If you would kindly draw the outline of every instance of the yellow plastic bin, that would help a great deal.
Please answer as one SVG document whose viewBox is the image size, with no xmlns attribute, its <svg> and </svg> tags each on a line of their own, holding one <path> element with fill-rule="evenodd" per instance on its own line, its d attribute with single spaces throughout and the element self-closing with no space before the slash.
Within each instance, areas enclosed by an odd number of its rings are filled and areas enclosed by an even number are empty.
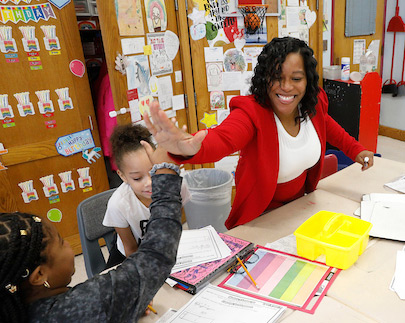
<svg viewBox="0 0 405 323">
<path fill-rule="evenodd" d="M 364 251 L 367 245 L 372 224 L 366 221 L 350 216 L 339 213 L 327 211 L 320 211 L 306 221 L 294 232 L 297 242 L 297 251 L 298 255 L 311 260 L 314 260 L 322 254 L 326 256 L 326 265 L 342 269 L 347 269 L 353 264 Z"/>
</svg>

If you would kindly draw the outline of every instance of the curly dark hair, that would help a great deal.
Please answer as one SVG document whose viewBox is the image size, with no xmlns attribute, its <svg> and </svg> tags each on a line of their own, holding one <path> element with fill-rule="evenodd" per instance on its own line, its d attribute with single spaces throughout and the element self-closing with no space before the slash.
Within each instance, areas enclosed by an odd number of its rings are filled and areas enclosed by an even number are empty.
<svg viewBox="0 0 405 323">
<path fill-rule="evenodd" d="M 110 142 L 113 154 L 114 159 L 118 169 L 122 170 L 122 165 L 123 157 L 128 153 L 136 151 L 144 147 L 140 143 L 141 140 L 148 142 L 154 149 L 155 147 L 151 135 L 147 128 L 141 125 L 134 124 L 130 123 L 131 124 L 120 125 L 116 125 L 110 138 Z"/>
<path fill-rule="evenodd" d="M 36 216 L 24 213 L 17 212 L 15 213 L 0 213 L 0 315 L 1 321 L 8 322 L 28 322 L 27 311 L 21 286 L 37 266 L 47 262 L 46 252 L 45 251 L 50 239 L 50 232 L 48 227 L 43 224 L 42 219 Z"/>
<path fill-rule="evenodd" d="M 261 53 L 258 57 L 258 63 L 255 68 L 250 91 L 258 102 L 265 108 L 269 108 L 268 89 L 275 82 L 280 81 L 282 70 L 282 65 L 289 53 L 299 53 L 303 57 L 304 65 L 307 81 L 306 91 L 304 96 L 301 101 L 301 114 L 300 119 L 304 119 L 308 116 L 313 117 L 316 113 L 315 107 L 318 101 L 317 96 L 319 92 L 318 82 L 319 76 L 316 70 L 317 62 L 313 55 L 313 50 L 303 41 L 296 38 L 288 37 L 275 38 L 265 45 Z"/>
</svg>

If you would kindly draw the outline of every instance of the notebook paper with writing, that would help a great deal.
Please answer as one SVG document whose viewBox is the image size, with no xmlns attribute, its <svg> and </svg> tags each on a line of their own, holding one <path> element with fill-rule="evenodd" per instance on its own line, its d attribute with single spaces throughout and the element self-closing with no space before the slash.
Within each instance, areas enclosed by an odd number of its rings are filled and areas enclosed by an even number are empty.
<svg viewBox="0 0 405 323">
<path fill-rule="evenodd" d="M 200 289 L 206 285 L 219 274 L 223 272 L 234 263 L 237 255 L 241 257 L 255 246 L 253 243 L 222 233 L 218 234 L 231 250 L 231 255 L 222 259 L 202 264 L 183 270 L 171 274 L 170 278 L 178 282 L 185 287 L 186 291 L 192 294 L 196 294 Z"/>
</svg>

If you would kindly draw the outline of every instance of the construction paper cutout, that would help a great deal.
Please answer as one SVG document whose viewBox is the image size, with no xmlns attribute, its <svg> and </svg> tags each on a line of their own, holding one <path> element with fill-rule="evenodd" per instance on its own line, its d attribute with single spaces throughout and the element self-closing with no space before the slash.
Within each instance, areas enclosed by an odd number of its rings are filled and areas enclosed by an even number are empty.
<svg viewBox="0 0 405 323">
<path fill-rule="evenodd" d="M 194 25 L 190 26 L 190 34 L 192 39 L 196 41 L 201 39 L 205 37 L 206 35 L 206 29 L 205 24 L 197 24 L 199 25 Z"/>
<path fill-rule="evenodd" d="M 177 35 L 171 31 L 167 30 L 164 35 L 164 39 L 165 49 L 167 57 L 171 60 L 174 60 L 177 54 L 179 47 L 179 39 Z"/>
<path fill-rule="evenodd" d="M 54 108 L 53 103 L 50 98 L 50 91 L 48 90 L 40 90 L 42 91 L 37 91 L 35 92 L 39 100 L 38 103 L 38 107 L 41 114 L 52 113 L 54 112 Z"/>
<path fill-rule="evenodd" d="M 152 53 L 152 46 L 150 45 L 146 45 L 143 47 L 144 51 L 144 55 L 151 55 Z"/>
<path fill-rule="evenodd" d="M 23 192 L 21 193 L 24 201 L 25 203 L 29 203 L 32 201 L 40 199 L 38 197 L 37 191 L 33 188 L 33 180 L 29 180 L 27 181 L 18 183 L 18 185 L 22 190 Z"/>
<path fill-rule="evenodd" d="M 8 2 L 12 2 L 14 4 L 19 4 L 20 2 L 24 2 L 28 4 L 32 1 L 30 0 L 0 0 L 0 3 L 5 4 Z"/>
<path fill-rule="evenodd" d="M 10 119 L 14 117 L 14 114 L 12 108 L 9 104 L 8 101 L 8 95 L 6 94 L 2 94 L 4 95 L 0 95 L 0 120 L 5 120 L 3 119 L 9 118 Z"/>
<path fill-rule="evenodd" d="M 66 192 L 71 191 L 75 190 L 75 185 L 73 180 L 72 179 L 71 171 L 66 171 L 58 174 L 62 181 L 60 184 L 61 188 L 63 193 L 68 193 Z"/>
<path fill-rule="evenodd" d="M 87 150 L 87 149 L 82 152 L 82 156 L 90 165 L 92 162 L 96 162 L 97 159 L 101 157 L 101 156 L 98 152 L 102 151 L 100 147 L 96 147 L 91 151 Z"/>
<path fill-rule="evenodd" d="M 245 46 L 246 40 L 243 38 L 236 38 L 234 41 L 235 48 L 240 51 Z"/>
<path fill-rule="evenodd" d="M 50 51 L 57 50 L 61 49 L 58 37 L 56 35 L 56 26 L 54 25 L 42 25 L 41 28 L 43 32 L 45 37 L 43 38 L 46 50 Z"/>
<path fill-rule="evenodd" d="M 56 184 L 55 184 L 53 179 L 53 175 L 50 175 L 42 177 L 41 176 L 40 180 L 43 184 L 43 191 L 46 197 L 50 197 L 51 196 L 56 195 L 59 193 Z"/>
<path fill-rule="evenodd" d="M 139 111 L 143 117 L 145 110 L 150 116 L 150 105 L 153 101 L 154 100 L 152 96 L 147 96 L 145 97 L 141 97 L 139 101 Z"/>
<path fill-rule="evenodd" d="M 145 0 L 145 10 L 147 18 L 147 23 L 149 32 L 154 32 L 165 31 L 167 27 L 167 17 L 166 8 L 163 0 Z"/>
<path fill-rule="evenodd" d="M 9 168 L 5 167 L 0 161 L 0 171 L 8 169 Z"/>
<path fill-rule="evenodd" d="M 82 152 L 83 150 L 90 149 L 95 147 L 94 141 L 90 129 L 86 129 L 81 131 L 66 135 L 58 138 L 55 144 L 56 149 L 59 154 L 66 157 L 78 153 Z"/>
<path fill-rule="evenodd" d="M 66 88 L 55 89 L 55 91 L 57 94 L 59 98 L 58 100 L 58 104 L 61 111 L 65 111 L 68 109 L 73 109 L 73 105 L 72 100 L 69 96 L 69 88 L 65 87 Z"/>
<path fill-rule="evenodd" d="M 23 43 L 23 47 L 26 52 L 37 51 L 41 50 L 40 49 L 38 40 L 35 36 L 35 27 L 33 26 L 20 26 L 19 28 L 23 36 L 22 43 Z"/>
<path fill-rule="evenodd" d="M 90 168 L 88 167 L 84 167 L 86 168 L 81 168 L 77 169 L 77 171 L 79 175 L 79 180 L 78 178 L 79 183 L 79 187 L 83 189 L 83 188 L 92 186 L 92 181 L 90 175 L 89 177 L 89 172 Z"/>
<path fill-rule="evenodd" d="M 244 33 L 244 29 L 239 29 L 237 25 L 237 18 L 235 17 L 227 17 L 224 21 L 224 26 L 223 28 L 226 36 L 229 41 L 229 42 L 233 42 L 235 39 L 239 38 L 243 38 Z"/>
<path fill-rule="evenodd" d="M 85 72 L 85 68 L 84 63 L 77 59 L 73 60 L 72 60 L 69 65 L 70 70 L 72 73 L 73 74 L 78 77 L 83 77 L 83 76 Z"/>
<path fill-rule="evenodd" d="M 62 218 L 62 213 L 59 209 L 53 208 L 55 209 L 50 209 L 47 213 L 47 217 L 50 221 L 55 223 L 60 222 L 61 222 Z"/>
<path fill-rule="evenodd" d="M 0 155 L 2 155 L 8 153 L 8 150 L 4 148 L 4 147 L 3 143 L 0 143 Z"/>
<path fill-rule="evenodd" d="M 17 46 L 15 41 L 12 37 L 12 27 L 8 26 L 0 26 L 0 49 L 2 53 L 13 52 L 17 52 Z"/>
<path fill-rule="evenodd" d="M 206 23 L 205 18 L 206 11 L 204 10 L 199 10 L 195 7 L 194 6 L 192 13 L 187 15 L 187 17 L 193 21 L 193 25 L 204 24 Z"/>
<path fill-rule="evenodd" d="M 29 94 L 29 92 L 22 92 L 20 93 L 15 93 L 14 96 L 17 100 L 18 102 L 17 106 L 20 116 L 23 117 L 30 115 L 34 115 L 35 113 L 33 105 L 30 101 Z"/>
<path fill-rule="evenodd" d="M 152 94 L 153 95 L 157 95 L 158 93 L 158 78 L 155 76 L 151 76 L 151 77 L 149 81 L 149 88 Z"/>
<path fill-rule="evenodd" d="M 240 71 L 242 72 L 247 70 L 247 64 L 243 52 L 234 48 L 230 49 L 228 49 L 224 54 L 224 60 L 223 62 L 225 71 L 228 72 L 235 72 Z"/>
<path fill-rule="evenodd" d="M 27 23 L 31 21 L 37 22 L 41 19 L 47 21 L 51 18 L 56 19 L 56 15 L 53 11 L 52 6 L 48 3 L 42 3 L 42 4 L 19 6 L 0 6 L 0 21 L 4 24 L 10 21 L 14 23 L 18 23 L 20 21 L 24 23 Z"/>
<path fill-rule="evenodd" d="M 305 18 L 308 28 L 308 29 L 315 23 L 317 16 L 316 12 L 308 9 L 305 12 Z"/>
<path fill-rule="evenodd" d="M 223 92 L 221 91 L 214 91 L 210 92 L 210 106 L 212 110 L 225 109 L 225 97 Z"/>
<path fill-rule="evenodd" d="M 61 9 L 69 3 L 70 3 L 70 0 L 49 0 L 49 2 L 56 6 L 59 9 Z"/>
<path fill-rule="evenodd" d="M 216 125 L 218 125 L 218 123 L 216 119 L 216 113 L 210 114 L 204 112 L 204 118 L 199 121 L 205 125 L 207 129 L 212 127 Z"/>
<path fill-rule="evenodd" d="M 125 75 L 126 73 L 126 69 L 128 66 L 128 60 L 127 56 L 123 55 L 122 55 L 118 53 L 116 58 L 115 61 L 115 70 L 119 71 L 121 74 Z"/>
</svg>

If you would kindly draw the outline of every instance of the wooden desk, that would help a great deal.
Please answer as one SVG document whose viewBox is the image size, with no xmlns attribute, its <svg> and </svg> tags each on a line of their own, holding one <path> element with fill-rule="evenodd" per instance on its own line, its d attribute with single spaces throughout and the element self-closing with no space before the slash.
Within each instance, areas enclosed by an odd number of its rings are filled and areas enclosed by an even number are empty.
<svg viewBox="0 0 405 323">
<path fill-rule="evenodd" d="M 385 184 L 394 180 L 400 176 L 405 174 L 405 164 L 400 162 L 377 157 L 374 157 L 374 166 L 367 170 L 362 172 L 360 164 L 355 163 L 330 176 L 323 179 L 318 184 L 317 189 L 322 189 L 355 201 L 360 201 L 363 194 L 376 193 L 395 193 L 396 191 L 383 186 Z"/>
<path fill-rule="evenodd" d="M 405 303 L 399 299 L 396 293 L 388 289 L 395 270 L 396 251 L 402 249 L 404 243 L 380 239 L 376 239 L 353 266 L 346 270 L 341 272 L 313 315 L 287 309 L 281 319 L 281 322 L 401 322 L 405 316 Z M 381 185 L 405 173 L 405 164 L 382 159 L 378 159 L 372 169 L 362 173 L 360 168 L 353 165 L 323 180 L 322 189 L 318 189 L 314 192 L 266 214 L 242 226 L 237 227 L 227 232 L 231 235 L 263 245 L 293 233 L 298 226 L 315 213 L 322 210 L 334 211 L 350 215 L 359 207 L 361 197 L 364 193 L 381 192 L 387 191 Z M 159 315 L 152 314 L 141 319 L 141 323 L 154 322 L 171 307 L 177 309 L 181 308 L 193 296 L 183 291 L 171 288 L 166 283 L 159 291 L 154 299 L 154 308 L 158 311 Z M 225 272 L 211 283 L 217 285 L 226 277 Z"/>
</svg>

